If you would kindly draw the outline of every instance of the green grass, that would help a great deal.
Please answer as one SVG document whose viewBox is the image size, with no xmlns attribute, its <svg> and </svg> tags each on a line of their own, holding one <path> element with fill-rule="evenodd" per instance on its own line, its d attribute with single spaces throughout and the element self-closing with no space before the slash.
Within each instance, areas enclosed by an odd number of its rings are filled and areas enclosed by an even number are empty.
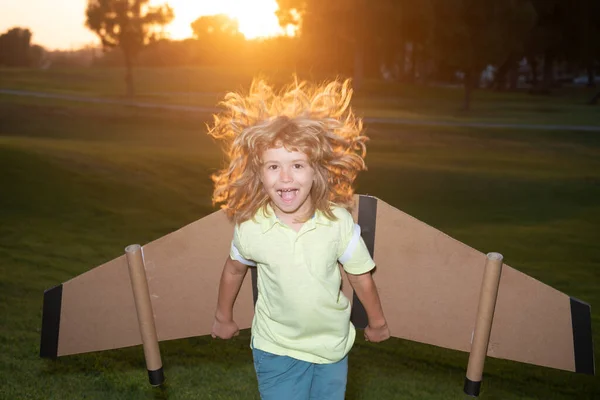
<svg viewBox="0 0 600 400">
<path fill-rule="evenodd" d="M 585 104 L 595 93 L 592 89 L 578 88 L 565 88 L 557 91 L 551 96 L 533 96 L 526 93 L 500 93 L 487 90 L 476 91 L 473 97 L 473 108 L 467 113 L 461 111 L 464 90 L 457 88 L 385 83 L 368 80 L 357 94 L 354 104 L 359 114 L 372 117 L 399 118 L 420 121 L 433 121 L 544 124 L 572 124 L 600 126 L 600 108 Z M 233 90 L 246 90 L 255 75 L 264 75 L 276 84 L 289 83 L 293 73 L 297 72 L 300 78 L 319 81 L 326 79 L 327 75 L 308 72 L 287 70 L 260 70 L 237 66 L 229 68 L 203 67 L 158 68 L 138 68 L 133 71 L 136 88 L 136 101 L 212 107 L 221 99 L 224 93 Z M 123 68 L 40 69 L 0 69 L 0 89 L 14 89 L 121 99 L 125 93 Z"/>
<path fill-rule="evenodd" d="M 205 136 L 206 115 L 102 106 L 0 96 L 0 342 L 4 351 L 0 354 L 1 399 L 258 399 L 247 330 L 232 341 L 224 342 L 202 337 L 160 343 L 167 383 L 162 390 L 149 387 L 141 346 L 65 357 L 54 360 L 39 359 L 42 291 L 122 254 L 126 244 L 149 242 L 211 212 L 209 175 L 222 163 L 217 147 Z M 509 265 L 592 305 L 592 320 L 597 359 L 599 359 L 600 317 L 596 307 L 600 302 L 600 260 L 597 241 L 600 231 L 600 136 L 596 133 L 519 130 L 369 126 L 368 172 L 358 178 L 358 193 L 372 194 L 481 251 L 500 251 Z M 347 399 L 461 399 L 468 354 L 397 339 L 381 344 L 366 343 L 359 338 L 351 354 Z M 490 358 L 486 360 L 481 399 L 600 399 L 600 378 Z"/>
</svg>

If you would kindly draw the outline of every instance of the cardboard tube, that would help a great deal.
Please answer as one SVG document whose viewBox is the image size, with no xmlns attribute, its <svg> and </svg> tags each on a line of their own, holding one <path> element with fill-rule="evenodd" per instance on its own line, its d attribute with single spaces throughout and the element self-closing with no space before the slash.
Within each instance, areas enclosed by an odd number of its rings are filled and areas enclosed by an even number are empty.
<svg viewBox="0 0 600 400">
<path fill-rule="evenodd" d="M 147 281 L 141 247 L 137 244 L 125 248 L 126 255 L 129 269 L 129 273 L 134 297 L 138 320 L 149 378 L 151 386 L 160 386 L 164 381 L 164 374 L 154 320 L 154 316 Z"/>
<path fill-rule="evenodd" d="M 488 347 L 501 273 L 503 261 L 503 257 L 501 254 L 492 252 L 487 254 L 485 269 L 480 294 L 478 309 L 465 381 L 464 390 L 466 394 L 474 397 L 479 395 L 481 385 L 483 369 Z"/>
</svg>

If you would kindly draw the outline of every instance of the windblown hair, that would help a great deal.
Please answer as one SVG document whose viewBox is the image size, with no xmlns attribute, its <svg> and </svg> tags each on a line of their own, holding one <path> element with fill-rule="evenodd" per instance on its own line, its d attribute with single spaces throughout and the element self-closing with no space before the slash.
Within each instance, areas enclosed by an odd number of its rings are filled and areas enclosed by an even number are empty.
<svg viewBox="0 0 600 400">
<path fill-rule="evenodd" d="M 213 204 L 223 203 L 221 207 L 234 222 L 241 223 L 252 218 L 258 210 L 267 206 L 269 198 L 261 182 L 262 154 L 266 150 L 283 146 L 288 150 L 304 152 L 316 174 L 311 191 L 313 207 L 304 220 L 310 218 L 318 209 L 330 219 L 336 219 L 330 207 L 332 202 L 351 211 L 353 204 L 353 183 L 359 171 L 367 169 L 364 160 L 366 153 L 365 143 L 368 139 L 363 133 L 362 119 L 356 117 L 350 107 L 352 92 L 349 79 L 342 82 L 336 80 L 320 85 L 312 85 L 297 81 L 278 92 L 264 80 L 254 79 L 248 94 L 228 93 L 220 104 L 226 109 L 221 113 L 214 115 L 214 125 L 209 127 L 208 135 L 223 142 L 227 166 L 211 177 L 214 183 Z"/>
</svg>

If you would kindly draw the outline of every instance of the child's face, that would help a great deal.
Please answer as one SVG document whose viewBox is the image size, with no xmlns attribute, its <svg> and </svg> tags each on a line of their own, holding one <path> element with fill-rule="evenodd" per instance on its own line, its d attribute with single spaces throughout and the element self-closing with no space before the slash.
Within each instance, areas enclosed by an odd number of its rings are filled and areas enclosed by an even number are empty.
<svg viewBox="0 0 600 400">
<path fill-rule="evenodd" d="M 312 201 L 310 193 L 315 176 L 315 172 L 310 163 L 305 153 L 294 151 L 289 151 L 284 147 L 277 147 L 266 150 L 262 156 L 261 180 L 265 190 L 270 198 L 276 215 L 285 222 L 291 222 L 298 217 L 305 217 L 312 206 Z"/>
</svg>

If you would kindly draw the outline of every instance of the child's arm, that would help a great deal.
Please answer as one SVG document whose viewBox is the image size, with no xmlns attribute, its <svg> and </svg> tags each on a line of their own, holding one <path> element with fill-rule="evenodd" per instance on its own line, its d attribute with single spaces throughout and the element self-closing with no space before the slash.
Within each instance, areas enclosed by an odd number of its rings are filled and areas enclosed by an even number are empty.
<svg viewBox="0 0 600 400">
<path fill-rule="evenodd" d="M 378 292 L 370 272 L 358 275 L 347 274 L 350 283 L 364 307 L 368 317 L 368 326 L 364 332 L 366 341 L 378 342 L 383 341 L 389 338 L 390 334 L 383 311 L 379 297 Z"/>
<path fill-rule="evenodd" d="M 233 318 L 233 307 L 247 271 L 248 266 L 236 260 L 227 257 L 220 280 L 217 308 L 211 334 L 213 338 L 229 339 L 239 333 L 239 329 Z"/>
</svg>

